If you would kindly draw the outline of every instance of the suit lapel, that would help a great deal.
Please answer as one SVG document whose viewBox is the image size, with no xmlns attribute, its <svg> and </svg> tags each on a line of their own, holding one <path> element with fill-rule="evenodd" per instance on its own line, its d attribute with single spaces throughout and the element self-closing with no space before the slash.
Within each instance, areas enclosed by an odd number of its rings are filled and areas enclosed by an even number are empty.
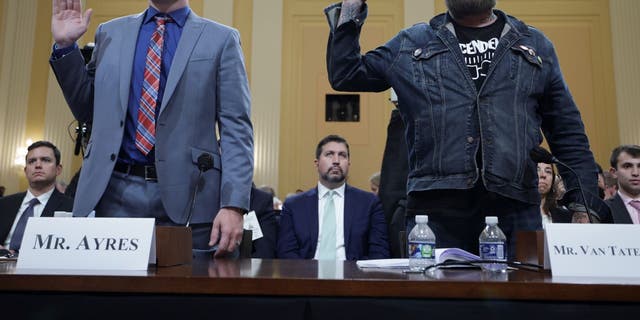
<svg viewBox="0 0 640 320">
<path fill-rule="evenodd" d="M 130 18 L 129 17 L 125 23 L 125 27 L 121 29 L 120 39 L 121 43 L 120 42 L 121 53 L 119 58 L 120 64 L 120 79 L 119 83 L 120 87 L 119 90 L 121 106 L 124 115 L 127 111 L 129 92 L 130 89 L 133 63 L 138 34 L 144 17 L 144 12 Z M 137 32 L 132 32 L 132 30 L 137 30 Z"/>
<path fill-rule="evenodd" d="M 54 190 L 42 212 L 41 217 L 53 217 L 54 215 L 54 211 L 58 208 L 60 203 L 62 200 L 62 194 L 58 191 L 55 188 Z"/>
<path fill-rule="evenodd" d="M 16 217 L 26 194 L 25 192 L 13 196 L 9 196 L 3 200 L 4 205 L 0 207 L 0 244 L 3 244 L 6 239 Z M 12 197 L 10 199 L 8 197 Z"/>
<path fill-rule="evenodd" d="M 632 222 L 630 215 L 624 203 L 621 198 L 617 193 L 616 195 L 613 202 L 614 206 L 615 206 L 612 211 L 614 223 L 623 224 L 631 224 Z"/>
<path fill-rule="evenodd" d="M 318 242 L 319 228 L 319 214 L 318 207 L 319 195 L 317 187 L 311 191 L 308 196 L 307 206 L 306 210 L 309 223 L 311 244 L 313 244 L 311 250 L 311 259 L 315 253 L 317 246 Z"/>
<path fill-rule="evenodd" d="M 352 241 L 349 241 L 352 227 L 353 219 L 354 219 L 353 215 L 357 212 L 354 207 L 355 207 L 358 201 L 352 201 L 352 191 L 350 186 L 346 184 L 345 188 L 343 218 L 344 216 L 344 237 L 345 253 L 348 258 L 349 247 L 349 243 Z"/>
<path fill-rule="evenodd" d="M 193 12 L 191 12 L 187 19 L 174 56 L 169 73 L 162 100 L 162 104 L 159 113 L 161 114 L 170 100 L 183 73 L 193 50 L 200 36 L 205 25 L 200 18 Z"/>
</svg>

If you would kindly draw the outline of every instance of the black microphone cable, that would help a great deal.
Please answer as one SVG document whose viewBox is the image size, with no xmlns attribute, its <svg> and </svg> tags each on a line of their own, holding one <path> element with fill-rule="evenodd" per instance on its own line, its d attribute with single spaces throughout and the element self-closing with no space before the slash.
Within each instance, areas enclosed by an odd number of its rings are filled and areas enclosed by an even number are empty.
<svg viewBox="0 0 640 320">
<path fill-rule="evenodd" d="M 450 267 L 476 267 L 480 268 L 484 264 L 505 264 L 509 267 L 518 268 L 516 269 L 531 271 L 539 271 L 544 270 L 544 266 L 536 264 L 509 260 L 467 260 L 463 261 L 457 260 L 447 260 L 427 267 L 423 272 L 426 273 L 431 269 L 434 269 Z"/>
</svg>

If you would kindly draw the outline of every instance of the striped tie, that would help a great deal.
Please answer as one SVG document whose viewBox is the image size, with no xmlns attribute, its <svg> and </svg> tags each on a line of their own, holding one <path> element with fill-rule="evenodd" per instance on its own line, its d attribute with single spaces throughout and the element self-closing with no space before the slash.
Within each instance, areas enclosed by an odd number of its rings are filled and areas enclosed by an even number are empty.
<svg viewBox="0 0 640 320">
<path fill-rule="evenodd" d="M 28 207 L 24 211 L 18 221 L 15 228 L 9 243 L 9 248 L 12 250 L 18 250 L 20 249 L 24 233 L 28 218 L 34 216 L 34 209 L 35 205 L 40 204 L 40 202 L 36 197 L 30 200 Z"/>
<path fill-rule="evenodd" d="M 163 49 L 165 25 L 171 18 L 165 17 L 155 16 L 157 26 L 155 31 L 152 35 L 147 53 L 141 97 L 139 104 L 135 144 L 138 150 L 146 156 L 153 148 L 155 144 L 155 118 L 160 80 L 162 47 Z"/>
</svg>

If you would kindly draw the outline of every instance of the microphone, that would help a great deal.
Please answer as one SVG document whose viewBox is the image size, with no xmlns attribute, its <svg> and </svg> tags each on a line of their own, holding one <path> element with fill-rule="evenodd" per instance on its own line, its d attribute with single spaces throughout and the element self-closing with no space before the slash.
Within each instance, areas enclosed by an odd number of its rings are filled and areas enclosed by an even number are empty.
<svg viewBox="0 0 640 320">
<path fill-rule="evenodd" d="M 202 174 L 213 167 L 213 159 L 211 155 L 207 153 L 201 153 L 197 159 L 197 164 L 199 171 L 198 177 L 194 186 L 194 190 L 192 194 L 192 197 L 188 214 L 185 226 L 189 227 L 191 219 L 195 205 L 196 195 L 197 195 L 198 185 L 202 177 Z"/>
<path fill-rule="evenodd" d="M 556 164 L 566 168 L 575 176 L 578 183 L 578 186 L 589 221 L 589 223 L 593 223 L 591 216 L 591 212 L 588 205 L 580 179 L 577 173 L 569 166 L 564 163 L 558 159 L 545 149 L 539 146 L 533 148 L 530 152 L 530 157 L 533 161 L 537 163 Z"/>
</svg>

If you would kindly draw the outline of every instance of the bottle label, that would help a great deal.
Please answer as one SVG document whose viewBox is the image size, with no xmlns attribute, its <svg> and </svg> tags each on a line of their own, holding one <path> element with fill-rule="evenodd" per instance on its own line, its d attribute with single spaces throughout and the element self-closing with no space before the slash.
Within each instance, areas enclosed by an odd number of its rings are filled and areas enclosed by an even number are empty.
<svg viewBox="0 0 640 320">
<path fill-rule="evenodd" d="M 506 261 L 506 245 L 502 242 L 480 242 L 479 248 L 480 258 L 483 260 L 499 260 Z"/>
<path fill-rule="evenodd" d="M 435 259 L 435 242 L 410 242 L 408 246 L 409 252 L 409 258 L 428 259 Z"/>
</svg>

